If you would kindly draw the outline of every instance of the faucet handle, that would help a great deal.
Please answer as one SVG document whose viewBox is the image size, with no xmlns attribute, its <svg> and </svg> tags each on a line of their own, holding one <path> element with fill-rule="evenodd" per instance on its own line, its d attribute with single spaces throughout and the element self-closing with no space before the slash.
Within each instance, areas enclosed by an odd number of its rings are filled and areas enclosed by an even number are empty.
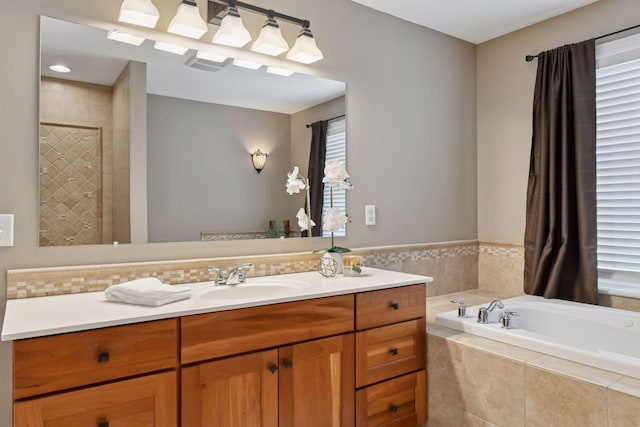
<svg viewBox="0 0 640 427">
<path fill-rule="evenodd" d="M 519 315 L 515 312 L 514 312 L 506 310 L 500 315 L 500 320 L 502 324 L 502 328 L 507 329 L 511 329 L 512 327 L 511 320 L 512 322 L 511 316 L 517 316 Z"/>
<path fill-rule="evenodd" d="M 245 283 L 245 277 L 244 273 L 245 269 L 252 268 L 254 264 L 250 263 L 244 263 L 232 269 L 229 274 L 229 280 L 235 283 L 235 278 L 233 281 L 232 278 L 234 276 L 236 277 L 238 282 L 241 283 Z"/>
<path fill-rule="evenodd" d="M 458 313 L 457 317 L 466 317 L 466 307 L 464 301 L 462 300 L 453 299 L 452 301 L 451 299 L 451 303 L 454 303 L 459 304 L 458 309 Z"/>
<path fill-rule="evenodd" d="M 209 272 L 213 272 L 213 271 L 217 272 L 216 277 L 216 283 L 219 284 L 224 284 L 225 282 L 224 274 L 222 268 L 217 266 L 208 266 L 208 270 Z"/>
</svg>

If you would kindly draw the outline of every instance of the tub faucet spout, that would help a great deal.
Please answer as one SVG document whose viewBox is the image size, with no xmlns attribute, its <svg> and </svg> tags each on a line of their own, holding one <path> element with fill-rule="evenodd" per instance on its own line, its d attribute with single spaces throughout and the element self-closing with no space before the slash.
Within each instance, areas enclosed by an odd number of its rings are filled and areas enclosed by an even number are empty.
<svg viewBox="0 0 640 427">
<path fill-rule="evenodd" d="M 504 308 L 504 304 L 499 300 L 495 300 L 490 303 L 488 307 L 481 307 L 478 311 L 477 322 L 483 324 L 489 324 L 489 313 L 493 311 L 496 308 L 500 309 Z"/>
</svg>

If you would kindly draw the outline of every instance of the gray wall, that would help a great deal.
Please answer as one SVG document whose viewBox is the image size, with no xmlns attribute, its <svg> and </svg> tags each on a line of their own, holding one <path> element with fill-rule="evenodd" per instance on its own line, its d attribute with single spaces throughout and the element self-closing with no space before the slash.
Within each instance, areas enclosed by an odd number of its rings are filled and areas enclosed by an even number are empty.
<svg viewBox="0 0 640 427">
<path fill-rule="evenodd" d="M 469 239 L 477 237 L 476 202 L 476 49 L 473 45 L 374 11 L 347 0 L 261 0 L 254 3 L 310 20 L 319 45 L 326 59 L 309 67 L 316 75 L 347 82 L 347 122 L 349 170 L 356 187 L 347 194 L 353 220 L 343 246 L 351 247 Z M 10 268 L 119 262 L 246 254 L 277 253 L 318 249 L 326 246 L 326 239 L 270 239 L 262 241 L 218 243 L 164 243 L 136 245 L 39 248 L 37 235 L 38 175 L 38 38 L 39 14 L 90 24 L 116 22 L 121 1 L 21 0 L 1 3 L 0 8 L 0 53 L 13 66 L 0 68 L 0 124 L 3 152 L 0 158 L 0 212 L 15 214 L 15 245 L 11 248 L 0 248 L 0 305 L 6 298 L 6 270 Z M 0 368 L 3 380 L 0 384 L 0 424 L 7 425 L 11 406 L 11 345 L 3 342 L 0 346 Z M 175 12 L 176 1 L 154 0 L 161 13 L 158 29 L 164 29 Z M 375 204 L 378 208 L 378 226 L 364 227 L 364 204 Z M 203 40 L 208 43 L 214 29 Z"/>
<path fill-rule="evenodd" d="M 200 232 L 248 232 L 263 231 L 269 219 L 291 219 L 284 185 L 290 162 L 290 115 L 179 99 L 154 95 L 148 95 L 148 196 L 149 242 L 174 242 L 200 240 Z M 261 174 L 256 173 L 249 155 L 258 148 L 270 155 Z"/>
<path fill-rule="evenodd" d="M 532 104 L 537 62 L 526 63 L 523 56 L 555 48 L 566 44 L 578 42 L 632 26 L 640 22 L 637 0 L 601 0 L 596 3 L 480 45 L 477 50 L 477 60 L 478 164 L 478 236 L 481 241 L 503 243 L 523 244 L 525 217 L 525 198 L 528 174 L 531 139 Z"/>
</svg>

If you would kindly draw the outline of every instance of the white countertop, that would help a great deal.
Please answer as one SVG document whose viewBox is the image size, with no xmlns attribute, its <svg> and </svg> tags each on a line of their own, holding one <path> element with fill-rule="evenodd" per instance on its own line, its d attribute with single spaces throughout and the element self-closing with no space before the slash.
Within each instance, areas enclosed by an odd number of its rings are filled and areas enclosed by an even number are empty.
<svg viewBox="0 0 640 427">
<path fill-rule="evenodd" d="M 8 300 L 7 302 L 1 340 L 6 341 L 79 331 L 203 313 L 250 307 L 345 294 L 396 287 L 434 281 L 430 277 L 363 267 L 361 277 L 345 277 L 341 275 L 331 278 L 324 278 L 316 271 L 273 276 L 247 278 L 247 284 L 272 283 L 281 280 L 285 282 L 306 282 L 308 286 L 292 290 L 290 294 L 249 299 L 219 299 L 201 296 L 215 288 L 213 282 L 203 282 L 175 286 L 192 288 L 192 298 L 156 307 L 150 307 L 111 302 L 106 300 L 103 292 L 95 292 Z"/>
</svg>

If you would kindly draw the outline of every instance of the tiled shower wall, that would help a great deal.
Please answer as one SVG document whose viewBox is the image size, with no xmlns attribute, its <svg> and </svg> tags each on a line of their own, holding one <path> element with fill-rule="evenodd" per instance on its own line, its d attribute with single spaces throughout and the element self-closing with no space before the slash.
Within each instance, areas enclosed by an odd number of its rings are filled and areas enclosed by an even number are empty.
<svg viewBox="0 0 640 427">
<path fill-rule="evenodd" d="M 186 260 L 179 260 L 121 264 L 8 270 L 7 275 L 7 299 L 97 291 L 103 290 L 111 285 L 143 277 L 157 277 L 165 283 L 176 284 L 214 280 L 213 276 L 207 270 L 208 265 L 217 265 L 227 270 L 241 263 L 250 262 L 255 264 L 250 276 L 264 276 L 316 270 L 321 254 L 299 253 L 291 254 Z M 356 249 L 352 253 L 363 256 L 363 265 L 432 276 L 435 281 L 429 287 L 429 296 L 474 289 L 478 288 L 478 241 L 451 242 L 419 245 L 406 245 Z"/>
</svg>

